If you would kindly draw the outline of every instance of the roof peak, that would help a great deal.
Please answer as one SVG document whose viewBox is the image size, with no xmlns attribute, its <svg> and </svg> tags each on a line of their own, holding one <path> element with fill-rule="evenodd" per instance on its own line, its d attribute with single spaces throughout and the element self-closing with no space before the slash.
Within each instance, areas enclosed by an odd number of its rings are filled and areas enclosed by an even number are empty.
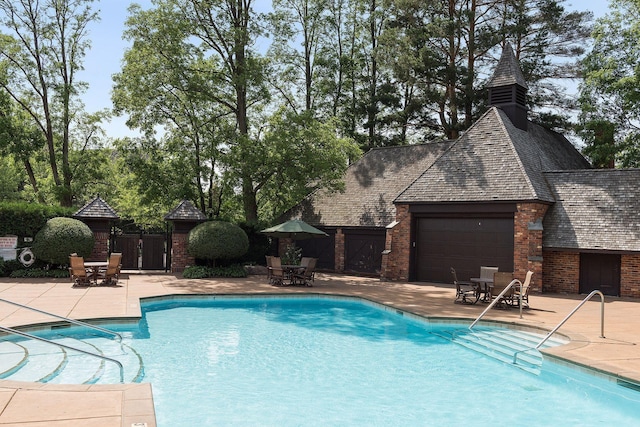
<svg viewBox="0 0 640 427">
<path fill-rule="evenodd" d="M 528 90 L 528 87 L 521 68 L 511 45 L 508 41 L 503 48 L 501 56 L 493 75 L 490 79 L 487 85 L 488 88 L 506 86 L 516 84 Z"/>
</svg>

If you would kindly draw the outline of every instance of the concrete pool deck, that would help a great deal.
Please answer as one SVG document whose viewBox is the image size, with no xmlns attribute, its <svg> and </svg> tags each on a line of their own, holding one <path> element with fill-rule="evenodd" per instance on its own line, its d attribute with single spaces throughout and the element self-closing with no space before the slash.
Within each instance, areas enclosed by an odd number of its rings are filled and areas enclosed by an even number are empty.
<svg viewBox="0 0 640 427">
<path fill-rule="evenodd" d="M 251 276 L 245 279 L 184 279 L 171 274 L 124 274 L 116 287 L 72 287 L 68 279 L 18 279 L 0 278 L 0 297 L 73 319 L 136 318 L 140 316 L 140 298 L 178 294 L 327 294 L 360 297 L 426 317 L 453 318 L 472 321 L 486 308 L 486 304 L 466 305 L 454 304 L 455 290 L 454 285 L 383 282 L 378 279 L 330 274 L 317 274 L 314 287 L 274 287 L 268 284 L 265 276 Z M 0 426 L 40 427 L 45 426 L 156 427 L 151 384 L 81 385 L 57 385 L 0 380 Z M 605 299 L 605 338 L 600 338 L 600 298 L 596 296 L 582 307 L 558 332 L 572 339 L 570 344 L 548 350 L 548 354 L 640 383 L 640 300 L 609 297 Z M 489 310 L 484 320 L 503 322 L 550 330 L 580 303 L 585 295 L 530 294 L 531 309 L 523 310 L 523 319 L 519 319 L 519 310 Z M 0 302 L 0 326 L 17 326 L 50 322 L 56 319 Z"/>
</svg>

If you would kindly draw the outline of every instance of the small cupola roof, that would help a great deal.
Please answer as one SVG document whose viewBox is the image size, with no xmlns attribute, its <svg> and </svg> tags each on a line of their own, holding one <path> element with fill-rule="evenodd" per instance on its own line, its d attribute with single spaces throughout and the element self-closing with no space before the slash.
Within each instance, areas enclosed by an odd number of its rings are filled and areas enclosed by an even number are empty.
<svg viewBox="0 0 640 427">
<path fill-rule="evenodd" d="M 87 203 L 73 215 L 74 218 L 91 219 L 100 219 L 117 220 L 119 217 L 113 208 L 110 207 L 100 196 L 96 196 L 95 198 Z"/>
<path fill-rule="evenodd" d="M 518 128 L 525 131 L 528 131 L 528 118 L 527 97 L 526 95 L 528 88 L 520 66 L 516 58 L 511 46 L 508 42 L 504 47 L 501 57 L 497 65 L 493 75 L 487 84 L 489 97 L 488 102 L 489 106 L 496 107 L 504 111 L 513 124 Z"/>
<path fill-rule="evenodd" d="M 519 63 L 509 42 L 507 43 L 503 49 L 501 57 L 492 76 L 487 85 L 488 88 L 492 88 L 504 86 L 518 85 L 527 90 L 528 90 L 528 86 L 524 77 Z"/>
<path fill-rule="evenodd" d="M 164 219 L 174 221 L 192 221 L 197 222 L 206 221 L 207 217 L 188 200 L 183 200 L 171 211 L 165 215 Z"/>
</svg>

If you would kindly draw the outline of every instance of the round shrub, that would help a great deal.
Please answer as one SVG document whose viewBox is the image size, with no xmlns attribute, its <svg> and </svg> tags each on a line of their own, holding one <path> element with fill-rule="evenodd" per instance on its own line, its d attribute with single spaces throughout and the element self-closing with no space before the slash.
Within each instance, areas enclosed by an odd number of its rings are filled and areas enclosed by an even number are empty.
<svg viewBox="0 0 640 427">
<path fill-rule="evenodd" d="M 72 218 L 60 217 L 49 219 L 44 227 L 36 234 L 32 247 L 32 250 L 36 258 L 54 264 L 68 264 L 70 254 L 75 253 L 83 257 L 88 257 L 91 253 L 93 249 L 95 241 L 92 231 L 87 225 L 80 221 Z"/>
<path fill-rule="evenodd" d="M 227 260 L 242 257 L 247 251 L 249 247 L 248 235 L 238 226 L 229 222 L 217 221 L 209 221 L 198 225 L 190 231 L 188 238 L 188 253 L 196 258 L 211 260 L 223 259 Z"/>
</svg>

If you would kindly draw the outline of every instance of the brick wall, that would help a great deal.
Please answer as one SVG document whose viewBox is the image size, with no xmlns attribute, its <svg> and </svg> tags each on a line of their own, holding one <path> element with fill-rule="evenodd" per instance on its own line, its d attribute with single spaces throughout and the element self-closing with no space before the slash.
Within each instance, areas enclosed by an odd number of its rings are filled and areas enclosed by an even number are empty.
<svg viewBox="0 0 640 427">
<path fill-rule="evenodd" d="M 543 277 L 543 292 L 579 294 L 580 260 L 580 254 L 575 252 L 545 251 L 543 253 L 544 258 Z"/>
<path fill-rule="evenodd" d="M 640 298 L 640 254 L 623 254 L 621 257 L 621 284 L 620 295 L 624 297 L 629 297 Z"/>
<path fill-rule="evenodd" d="M 108 259 L 109 249 L 109 243 L 110 235 L 109 231 L 94 231 L 94 237 L 95 241 L 93 249 L 91 255 L 87 259 L 87 261 L 105 261 Z"/>
<path fill-rule="evenodd" d="M 345 236 L 342 229 L 338 228 L 335 234 L 335 263 L 334 267 L 336 272 L 344 272 L 345 264 Z"/>
<path fill-rule="evenodd" d="M 544 284 L 543 265 L 542 235 L 543 233 L 542 220 L 548 208 L 548 205 L 539 203 L 522 203 L 517 205 L 517 211 L 514 215 L 514 277 L 524 280 L 526 273 L 530 270 L 534 272 L 531 283 L 531 292 L 542 292 Z"/>
<path fill-rule="evenodd" d="M 408 205 L 396 205 L 396 220 L 397 224 L 394 227 L 387 229 L 385 254 L 383 254 L 381 278 L 388 280 L 397 280 L 406 281 L 409 277 L 409 266 L 411 247 L 411 218 Z"/>
<path fill-rule="evenodd" d="M 191 256 L 187 253 L 188 233 L 179 233 L 174 231 L 171 237 L 172 241 L 171 258 L 171 272 L 177 273 L 183 271 L 188 266 L 195 265 L 195 258 Z"/>
</svg>

